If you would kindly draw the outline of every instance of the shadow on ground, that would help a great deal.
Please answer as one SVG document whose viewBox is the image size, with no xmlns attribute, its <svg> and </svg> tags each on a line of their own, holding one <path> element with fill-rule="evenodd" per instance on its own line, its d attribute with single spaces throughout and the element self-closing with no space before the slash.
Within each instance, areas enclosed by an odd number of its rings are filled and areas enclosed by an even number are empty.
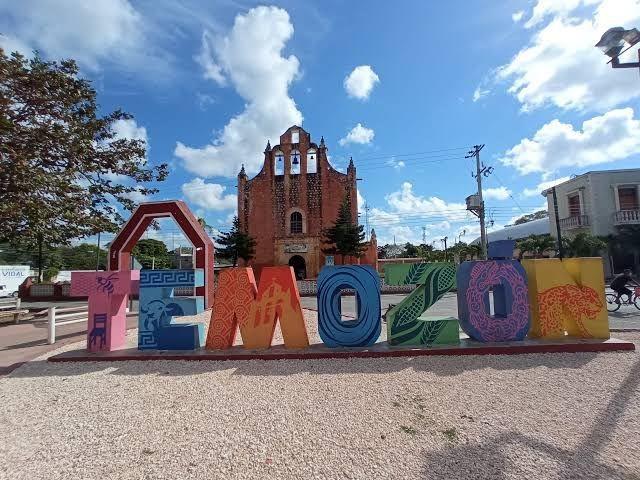
<svg viewBox="0 0 640 480">
<path fill-rule="evenodd" d="M 506 479 L 508 471 L 511 479 L 524 457 L 529 457 L 529 464 L 535 465 L 540 458 L 547 457 L 560 467 L 558 472 L 549 472 L 549 477 L 567 479 L 613 479 L 640 480 L 640 474 L 602 463 L 600 453 L 610 440 L 620 419 L 635 391 L 640 385 L 640 361 L 636 361 L 628 375 L 606 407 L 602 409 L 603 413 L 592 426 L 588 433 L 574 450 L 559 447 L 513 430 L 494 437 L 483 443 L 474 442 L 462 444 L 427 454 L 424 468 L 424 478 L 466 478 L 499 480 Z M 631 443 L 637 440 L 628 439 Z"/>
<path fill-rule="evenodd" d="M 172 376 L 184 376 L 204 374 L 208 372 L 233 370 L 232 375 L 253 376 L 275 376 L 282 377 L 298 374 L 324 375 L 357 374 L 363 373 L 374 374 L 391 373 L 409 369 L 416 371 L 427 371 L 443 377 L 455 376 L 471 371 L 490 369 L 497 370 L 514 370 L 513 355 L 468 356 L 437 356 L 378 358 L 367 358 L 308 360 L 245 360 L 213 361 L 209 360 L 195 361 L 166 360 L 111 362 L 76 362 L 54 363 L 43 360 L 29 362 L 13 372 L 10 377 L 73 376 L 108 370 L 114 375 L 143 375 L 152 374 Z M 539 354 L 518 355 L 518 368 L 522 370 L 539 367 L 580 369 L 596 358 L 599 353 L 591 352 L 549 355 Z M 610 352 L 608 354 L 631 355 L 635 352 Z"/>
</svg>

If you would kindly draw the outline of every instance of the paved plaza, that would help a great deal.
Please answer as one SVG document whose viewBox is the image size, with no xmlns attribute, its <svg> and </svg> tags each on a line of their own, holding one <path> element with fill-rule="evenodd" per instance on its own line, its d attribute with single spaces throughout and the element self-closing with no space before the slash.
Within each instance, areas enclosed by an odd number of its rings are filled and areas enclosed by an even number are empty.
<svg viewBox="0 0 640 480">
<path fill-rule="evenodd" d="M 177 478 L 282 479 L 320 478 L 327 479 L 415 478 L 478 479 L 640 479 L 640 421 L 640 362 L 637 352 L 587 353 L 323 360 L 195 362 L 171 361 L 129 361 L 114 363 L 49 363 L 42 357 L 22 366 L 0 379 L 0 478 L 16 480 L 99 479 L 107 478 L 172 480 Z M 318 341 L 316 313 L 307 309 L 305 316 L 311 341 Z M 615 335 L 640 345 L 640 332 Z M 127 336 L 135 344 L 136 331 L 132 329 Z M 274 344 L 283 342 L 277 328 Z M 60 350 L 81 348 L 80 342 Z"/>
</svg>

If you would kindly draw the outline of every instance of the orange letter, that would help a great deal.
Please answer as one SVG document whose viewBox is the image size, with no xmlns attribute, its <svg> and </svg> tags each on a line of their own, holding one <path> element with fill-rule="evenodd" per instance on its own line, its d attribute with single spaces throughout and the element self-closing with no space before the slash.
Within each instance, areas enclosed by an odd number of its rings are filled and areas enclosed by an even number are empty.
<svg viewBox="0 0 640 480">
<path fill-rule="evenodd" d="M 229 348 L 233 343 L 237 324 L 240 328 L 244 347 L 249 349 L 270 348 L 277 319 L 280 319 L 285 346 L 289 348 L 306 348 L 309 343 L 301 307 L 297 284 L 291 267 L 264 267 L 262 271 L 258 288 L 256 289 L 254 276 L 251 268 L 243 268 L 231 269 L 221 273 L 206 345 L 207 349 Z"/>
</svg>

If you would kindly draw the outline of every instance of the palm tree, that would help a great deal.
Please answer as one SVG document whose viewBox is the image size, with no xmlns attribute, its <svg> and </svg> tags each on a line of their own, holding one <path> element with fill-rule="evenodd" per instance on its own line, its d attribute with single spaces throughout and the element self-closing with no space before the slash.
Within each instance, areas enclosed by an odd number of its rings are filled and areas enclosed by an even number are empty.
<svg viewBox="0 0 640 480">
<path fill-rule="evenodd" d="M 555 240 L 549 235 L 539 235 L 531 234 L 530 236 L 524 239 L 517 241 L 516 245 L 520 252 L 519 257 L 521 260 L 525 253 L 529 253 L 533 255 L 534 258 L 542 258 L 546 251 L 554 249 L 556 244 Z"/>
<path fill-rule="evenodd" d="M 579 257 L 600 256 L 600 252 L 607 249 L 607 243 L 602 238 L 583 232 L 572 238 L 563 237 L 563 246 L 568 257 Z"/>
</svg>

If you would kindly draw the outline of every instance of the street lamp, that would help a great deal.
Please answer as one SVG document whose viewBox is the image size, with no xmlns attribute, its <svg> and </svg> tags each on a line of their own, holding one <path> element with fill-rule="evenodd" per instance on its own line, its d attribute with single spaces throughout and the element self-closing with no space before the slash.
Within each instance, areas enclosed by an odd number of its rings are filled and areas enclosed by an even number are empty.
<svg viewBox="0 0 640 480">
<path fill-rule="evenodd" d="M 627 30 L 622 27 L 615 27 L 606 31 L 602 36 L 600 40 L 595 46 L 603 51 L 603 53 L 611 58 L 610 62 L 613 68 L 640 68 L 640 61 L 634 62 L 620 63 L 619 56 L 627 51 L 640 42 L 640 31 L 636 28 Z M 639 61 L 640 59 L 640 49 L 639 51 Z"/>
</svg>

